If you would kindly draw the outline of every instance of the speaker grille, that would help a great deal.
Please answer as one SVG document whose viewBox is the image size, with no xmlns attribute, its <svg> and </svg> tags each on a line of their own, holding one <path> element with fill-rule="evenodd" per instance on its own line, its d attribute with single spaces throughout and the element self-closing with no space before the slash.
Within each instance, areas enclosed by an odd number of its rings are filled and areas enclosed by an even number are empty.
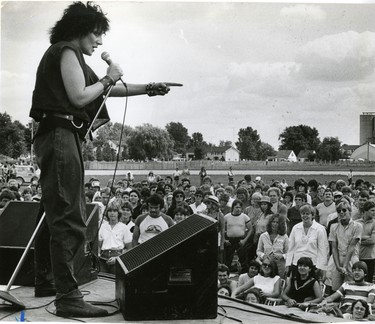
<svg viewBox="0 0 375 324">
<path fill-rule="evenodd" d="M 214 227 L 216 231 L 217 221 L 210 217 L 195 214 L 190 216 L 186 219 L 179 223 L 178 223 L 149 240 L 124 253 L 120 258 L 129 273 L 130 272 L 169 250 L 177 245 L 182 243 L 194 235 L 198 234 L 200 232 L 205 230 L 210 227 Z"/>
</svg>

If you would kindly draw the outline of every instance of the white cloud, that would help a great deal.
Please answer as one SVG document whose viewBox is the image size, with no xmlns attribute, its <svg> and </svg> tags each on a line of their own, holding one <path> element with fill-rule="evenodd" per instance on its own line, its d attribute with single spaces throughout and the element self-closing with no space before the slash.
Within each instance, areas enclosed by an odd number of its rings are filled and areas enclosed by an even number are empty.
<svg viewBox="0 0 375 324">
<path fill-rule="evenodd" d="M 296 61 L 301 64 L 301 75 L 309 79 L 341 81 L 352 80 L 358 80 L 363 79 L 374 73 L 375 65 L 375 33 L 369 31 L 361 33 L 351 31 L 333 35 L 327 35 L 306 44 L 299 52 L 296 57 Z"/>
<path fill-rule="evenodd" d="M 266 97 L 291 97 L 298 96 L 301 91 L 301 85 L 295 82 L 293 75 L 299 70 L 299 66 L 293 62 L 280 62 L 272 63 L 266 62 L 264 63 L 252 63 L 238 64 L 234 63 L 230 64 L 228 68 L 230 77 L 231 77 L 230 86 L 233 89 L 239 89 L 247 93 L 252 93 Z"/>
<path fill-rule="evenodd" d="M 296 5 L 282 8 L 280 12 L 280 16 L 287 19 L 289 23 L 290 22 L 299 23 L 305 23 L 311 21 L 320 21 L 326 19 L 326 11 L 322 10 L 320 6 L 316 5 L 311 5 L 299 4 L 301 5 Z"/>
</svg>

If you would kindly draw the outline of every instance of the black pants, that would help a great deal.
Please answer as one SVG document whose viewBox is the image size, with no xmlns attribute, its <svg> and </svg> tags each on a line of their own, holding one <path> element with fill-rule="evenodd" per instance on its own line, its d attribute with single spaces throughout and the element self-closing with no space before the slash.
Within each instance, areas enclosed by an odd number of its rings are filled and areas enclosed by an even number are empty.
<svg viewBox="0 0 375 324">
<path fill-rule="evenodd" d="M 40 181 L 42 192 L 42 198 L 41 203 L 46 213 L 46 222 L 37 235 L 35 242 L 35 259 L 36 281 L 43 282 L 45 273 L 52 267 L 57 293 L 66 293 L 78 288 L 73 269 L 73 260 L 79 248 L 84 244 L 86 227 L 84 220 L 85 210 L 84 187 L 84 169 L 81 148 L 81 141 L 78 134 L 67 128 L 58 127 L 46 133 L 38 134 L 34 141 L 34 146 L 38 164 L 41 170 Z"/>
<path fill-rule="evenodd" d="M 247 272 L 246 265 L 246 257 L 248 249 L 248 247 L 246 244 L 243 246 L 240 245 L 240 238 L 228 238 L 228 242 L 225 243 L 224 248 L 225 260 L 225 264 L 230 268 L 232 263 L 235 252 L 237 251 L 238 258 L 241 265 L 241 274 L 244 268 L 246 273 Z"/>
</svg>

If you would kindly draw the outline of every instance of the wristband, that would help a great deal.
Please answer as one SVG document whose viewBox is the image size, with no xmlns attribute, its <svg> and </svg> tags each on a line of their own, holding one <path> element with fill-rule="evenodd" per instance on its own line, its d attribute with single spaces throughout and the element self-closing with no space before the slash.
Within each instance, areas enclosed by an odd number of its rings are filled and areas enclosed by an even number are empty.
<svg viewBox="0 0 375 324">
<path fill-rule="evenodd" d="M 105 76 L 101 79 L 98 81 L 103 84 L 104 88 L 104 92 L 105 91 L 111 86 L 114 85 L 114 80 L 109 76 L 107 75 Z"/>
<path fill-rule="evenodd" d="M 154 82 L 150 82 L 150 83 L 146 85 L 146 94 L 149 96 L 155 96 L 157 95 L 154 89 L 155 84 Z"/>
</svg>

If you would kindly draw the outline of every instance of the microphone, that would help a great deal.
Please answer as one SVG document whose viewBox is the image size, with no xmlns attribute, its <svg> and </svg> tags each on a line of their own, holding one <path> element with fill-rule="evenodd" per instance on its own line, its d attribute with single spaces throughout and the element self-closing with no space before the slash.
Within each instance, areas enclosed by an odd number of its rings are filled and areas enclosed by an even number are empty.
<svg viewBox="0 0 375 324">
<path fill-rule="evenodd" d="M 108 52 L 104 52 L 101 54 L 101 58 L 109 65 L 111 65 L 113 63 L 110 57 L 110 54 Z"/>
<path fill-rule="evenodd" d="M 109 53 L 105 51 L 106 52 L 102 52 L 101 57 L 108 65 L 111 65 L 113 63 Z M 120 80 L 126 88 L 127 88 L 127 87 L 126 83 L 121 79 L 123 78 L 120 78 Z"/>
</svg>

